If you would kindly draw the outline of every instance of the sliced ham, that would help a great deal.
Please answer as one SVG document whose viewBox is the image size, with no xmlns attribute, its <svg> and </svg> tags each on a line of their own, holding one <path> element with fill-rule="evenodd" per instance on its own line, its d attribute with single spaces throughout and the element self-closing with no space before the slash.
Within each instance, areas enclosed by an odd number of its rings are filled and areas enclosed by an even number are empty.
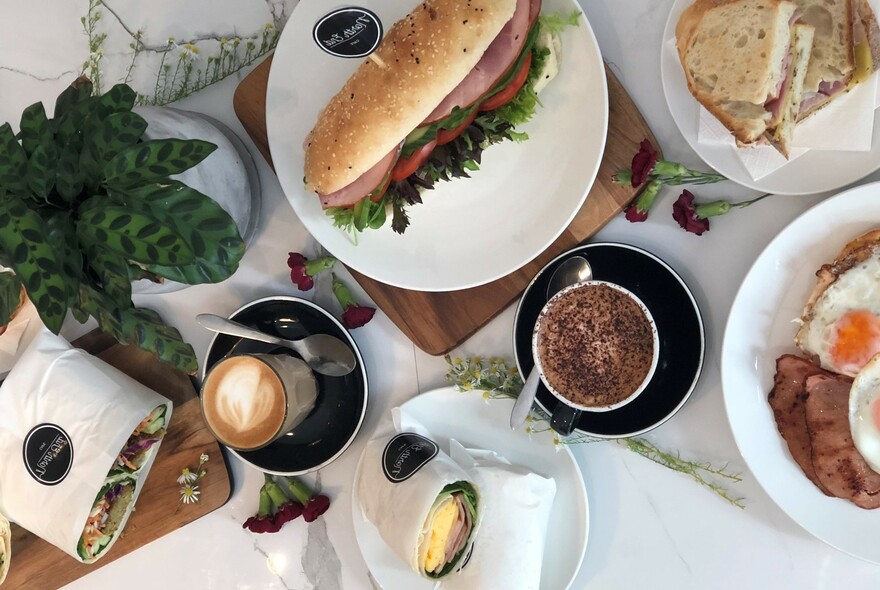
<svg viewBox="0 0 880 590">
<path fill-rule="evenodd" d="M 536 15 L 540 10 L 541 0 L 517 0 L 517 5 L 513 16 L 489 46 L 476 66 L 462 81 L 435 109 L 424 121 L 423 126 L 447 118 L 455 106 L 464 107 L 473 104 L 484 94 L 491 89 L 496 82 L 513 64 L 522 51 L 530 26 L 532 13 Z"/>
<path fill-rule="evenodd" d="M 350 184 L 335 192 L 325 195 L 319 195 L 323 209 L 334 207 L 344 207 L 353 205 L 375 190 L 380 184 L 393 166 L 396 161 L 399 148 L 395 148 L 370 169 Z"/>
</svg>

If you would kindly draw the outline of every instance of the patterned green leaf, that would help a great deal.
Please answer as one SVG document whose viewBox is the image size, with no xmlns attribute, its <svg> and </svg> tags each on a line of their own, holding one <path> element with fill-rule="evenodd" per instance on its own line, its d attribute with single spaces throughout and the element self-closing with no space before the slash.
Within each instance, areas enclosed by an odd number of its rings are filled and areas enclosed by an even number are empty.
<svg viewBox="0 0 880 590">
<path fill-rule="evenodd" d="M 98 120 L 94 115 L 89 118 L 84 135 L 84 144 L 80 158 L 80 162 L 87 186 L 93 193 L 102 180 L 105 165 L 122 150 L 134 145 L 139 141 L 147 127 L 147 123 L 141 116 L 131 112 L 120 112 L 109 115 L 106 119 Z"/>
<path fill-rule="evenodd" d="M 81 242 L 102 245 L 127 259 L 144 264 L 176 265 L 194 261 L 193 251 L 180 234 L 161 217 L 153 216 L 149 210 L 139 210 L 130 206 L 108 205 L 107 199 L 102 197 L 93 197 L 81 205 L 79 218 L 77 222 L 77 234 Z"/>
<path fill-rule="evenodd" d="M 14 273 L 6 271 L 7 272 L 0 272 L 0 326 L 5 326 L 11 321 L 12 315 L 21 303 L 21 284 L 18 278 Z"/>
<path fill-rule="evenodd" d="M 55 333 L 59 331 L 67 311 L 69 300 L 68 286 L 63 278 L 61 265 L 54 245 L 47 240 L 48 229 L 42 218 L 34 211 L 26 207 L 21 201 L 3 200 L 0 204 L 0 248 L 9 256 L 12 267 L 25 286 L 29 296 L 46 326 Z"/>
<path fill-rule="evenodd" d="M 27 181 L 30 191 L 38 197 L 45 200 L 48 196 L 56 181 L 56 171 L 58 164 L 58 153 L 56 145 L 52 142 L 38 145 L 30 155 L 27 167 Z"/>
<path fill-rule="evenodd" d="M 48 230 L 47 240 L 54 248 L 61 265 L 62 276 L 68 285 L 68 293 L 75 294 L 83 277 L 83 257 L 78 241 L 73 220 L 66 211 L 53 208 L 51 209 L 42 209 L 45 223 Z"/>
<path fill-rule="evenodd" d="M 194 351 L 190 345 L 184 342 L 178 330 L 165 324 L 157 313 L 149 309 L 130 307 L 122 309 L 114 306 L 112 301 L 104 294 L 90 287 L 85 286 L 80 289 L 79 304 L 81 310 L 94 316 L 102 329 L 114 336 L 121 343 L 132 344 L 155 355 L 161 360 L 188 374 L 194 374 L 199 367 Z"/>
<path fill-rule="evenodd" d="M 136 94 L 134 90 L 126 84 L 117 84 L 108 91 L 99 97 L 96 104 L 95 111 L 101 120 L 112 114 L 131 111 L 136 101 Z"/>
<path fill-rule="evenodd" d="M 81 135 L 75 135 L 61 150 L 59 155 L 56 174 L 56 185 L 59 195 L 68 203 L 73 203 L 82 192 L 84 185 L 82 172 L 80 166 L 80 153 L 82 149 L 83 139 Z"/>
<path fill-rule="evenodd" d="M 27 107 L 22 113 L 20 125 L 20 131 L 21 143 L 26 153 L 30 158 L 39 145 L 47 145 L 54 142 L 53 134 L 43 105 L 40 101 Z"/>
<path fill-rule="evenodd" d="M 10 125 L 6 123 L 0 126 L 0 186 L 4 187 L 7 192 L 23 194 L 27 192 L 27 155 L 15 136 Z"/>
<path fill-rule="evenodd" d="M 141 143 L 123 150 L 107 163 L 104 172 L 107 184 L 114 188 L 122 189 L 154 181 L 165 179 L 169 176 L 180 173 L 198 164 L 216 149 L 215 144 L 199 140 L 161 139 Z"/>
<path fill-rule="evenodd" d="M 121 194 L 110 192 L 131 207 L 144 207 L 157 217 L 162 217 L 178 231 L 192 249 L 195 258 L 192 262 L 173 265 L 152 264 L 147 268 L 156 274 L 175 281 L 187 284 L 215 283 L 226 279 L 236 271 L 245 250 L 244 244 L 234 221 L 214 200 L 180 182 L 173 181 L 166 183 L 157 183 L 128 190 Z"/>
<path fill-rule="evenodd" d="M 104 291 L 117 307 L 124 308 L 131 306 L 131 282 L 128 275 L 128 264 L 125 258 L 107 249 L 89 245 L 87 249 L 89 265 L 97 273 Z"/>
<path fill-rule="evenodd" d="M 66 88 L 59 96 L 56 100 L 54 112 L 54 118 L 57 119 L 69 113 L 73 106 L 80 103 L 91 95 L 92 91 L 92 86 L 91 82 L 85 79 L 81 79 L 74 82 L 74 84 Z"/>
</svg>

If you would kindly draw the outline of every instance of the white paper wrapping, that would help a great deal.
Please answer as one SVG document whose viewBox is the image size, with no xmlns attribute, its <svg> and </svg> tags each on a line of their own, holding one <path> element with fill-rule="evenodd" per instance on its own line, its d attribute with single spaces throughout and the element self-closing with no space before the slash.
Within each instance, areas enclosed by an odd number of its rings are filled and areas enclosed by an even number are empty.
<svg viewBox="0 0 880 590">
<path fill-rule="evenodd" d="M 387 545 L 419 575 L 427 577 L 419 566 L 419 549 L 425 532 L 425 522 L 435 500 L 446 485 L 460 481 L 472 482 L 467 473 L 444 452 L 438 448 L 437 455 L 406 480 L 394 483 L 387 477 L 383 466 L 386 446 L 395 435 L 406 432 L 420 435 L 430 439 L 431 435 L 423 427 L 407 417 L 401 415 L 399 407 L 392 410 L 394 420 L 394 431 L 385 431 L 368 442 L 364 453 L 356 486 L 364 518 L 374 525 Z M 479 526 L 479 519 L 474 528 Z"/>
<path fill-rule="evenodd" d="M 463 568 L 443 578 L 440 585 L 443 590 L 539 590 L 542 564 L 549 517 L 556 492 L 555 481 L 509 463 L 505 458 L 492 451 L 467 449 L 455 440 L 450 440 L 450 457 L 467 470 L 471 478 L 480 487 L 482 504 L 480 527 L 469 559 Z"/>
<path fill-rule="evenodd" d="M 0 388 L 0 513 L 79 560 L 77 547 L 86 520 L 100 490 L 119 453 L 138 424 L 159 405 L 167 405 L 166 425 L 170 419 L 172 406 L 170 401 L 97 358 L 70 346 L 66 341 L 44 329 L 36 337 L 22 355 Z M 34 448 L 35 433 L 58 431 L 40 425 L 53 425 L 66 435 L 71 453 L 69 462 L 58 459 L 52 443 Z M 156 442 L 146 463 L 135 475 L 137 485 L 126 515 L 110 543 L 96 558 L 103 556 L 119 537 L 159 447 Z M 25 460 L 27 449 L 37 453 L 37 460 Z M 56 449 L 67 445 L 62 437 Z"/>
</svg>

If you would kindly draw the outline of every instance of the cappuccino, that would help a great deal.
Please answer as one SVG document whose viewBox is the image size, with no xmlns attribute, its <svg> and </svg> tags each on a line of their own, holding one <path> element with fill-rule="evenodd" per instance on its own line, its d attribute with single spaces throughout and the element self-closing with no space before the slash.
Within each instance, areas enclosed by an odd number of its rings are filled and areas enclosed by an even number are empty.
<svg viewBox="0 0 880 590">
<path fill-rule="evenodd" d="M 307 364 L 300 359 L 286 355 L 269 355 L 255 354 L 230 357 L 221 361 L 211 369 L 202 387 L 201 403 L 206 423 L 219 441 L 232 448 L 242 450 L 255 450 L 272 442 L 301 422 L 314 406 L 317 390 L 316 381 Z"/>
<path fill-rule="evenodd" d="M 622 405 L 641 391 L 656 365 L 657 340 L 653 324 L 644 307 L 630 294 L 621 288 L 600 282 L 593 282 L 576 285 L 563 290 L 548 302 L 538 319 L 535 338 L 536 359 L 548 387 L 571 404 L 586 409 L 606 410 Z"/>
</svg>

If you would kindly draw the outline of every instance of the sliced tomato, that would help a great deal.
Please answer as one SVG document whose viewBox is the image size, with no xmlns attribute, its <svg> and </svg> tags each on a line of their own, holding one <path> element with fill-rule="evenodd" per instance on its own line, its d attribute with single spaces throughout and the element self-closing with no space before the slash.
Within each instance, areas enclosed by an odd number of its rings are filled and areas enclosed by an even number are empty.
<svg viewBox="0 0 880 590">
<path fill-rule="evenodd" d="M 394 181 L 404 180 L 415 172 L 426 162 L 434 148 L 437 144 L 437 140 L 434 140 L 417 150 L 407 158 L 400 158 L 391 171 L 390 179 Z"/>
<path fill-rule="evenodd" d="M 508 85 L 482 103 L 479 108 L 480 111 L 489 111 L 494 110 L 510 102 L 519 91 L 527 80 L 532 59 L 532 53 L 529 52 L 514 77 Z"/>
<path fill-rule="evenodd" d="M 437 133 L 437 138 L 436 136 L 437 145 L 444 145 L 454 140 L 473 122 L 477 114 L 477 109 L 474 109 L 472 113 L 468 116 L 464 122 L 453 130 L 440 129 Z"/>
</svg>

